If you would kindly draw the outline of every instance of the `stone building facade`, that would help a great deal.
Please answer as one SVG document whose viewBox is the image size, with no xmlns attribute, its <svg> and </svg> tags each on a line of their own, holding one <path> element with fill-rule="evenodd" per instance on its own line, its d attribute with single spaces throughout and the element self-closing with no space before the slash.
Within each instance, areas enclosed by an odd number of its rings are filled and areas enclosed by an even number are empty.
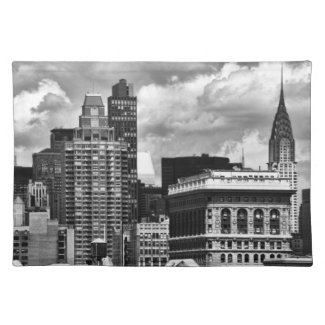
<svg viewBox="0 0 325 325">
<path fill-rule="evenodd" d="M 290 228 L 290 196 L 295 193 L 291 188 L 289 179 L 279 178 L 278 172 L 262 171 L 209 171 L 205 173 L 191 177 L 180 179 L 177 184 L 169 186 L 169 193 L 168 197 L 170 222 L 169 259 L 179 259 L 188 258 L 193 259 L 201 266 L 246 265 L 262 265 L 265 258 L 276 259 L 287 257 L 291 253 L 290 244 L 291 239 Z"/>
</svg>

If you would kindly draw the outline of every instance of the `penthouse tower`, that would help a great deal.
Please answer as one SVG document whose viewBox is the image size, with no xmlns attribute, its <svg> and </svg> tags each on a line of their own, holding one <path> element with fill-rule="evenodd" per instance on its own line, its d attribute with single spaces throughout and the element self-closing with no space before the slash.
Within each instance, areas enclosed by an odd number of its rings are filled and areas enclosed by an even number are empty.
<svg viewBox="0 0 325 325">
<path fill-rule="evenodd" d="M 109 127 L 104 105 L 100 94 L 92 94 L 86 93 L 82 109 L 82 113 L 79 119 L 79 127 L 74 129 L 73 140 L 64 143 L 63 171 L 63 202 L 65 223 L 74 227 L 75 231 L 75 264 L 84 264 L 91 260 L 91 242 L 98 238 L 107 241 L 107 254 L 112 258 L 112 237 L 114 229 L 120 230 L 122 223 L 128 221 L 128 199 L 127 144 L 114 141 L 114 129 Z"/>
</svg>

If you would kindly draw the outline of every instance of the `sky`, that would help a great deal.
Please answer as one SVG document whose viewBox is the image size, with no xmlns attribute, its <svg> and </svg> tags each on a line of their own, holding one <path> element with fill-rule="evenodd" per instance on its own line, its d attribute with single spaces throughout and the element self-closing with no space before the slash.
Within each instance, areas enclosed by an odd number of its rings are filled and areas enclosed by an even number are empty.
<svg viewBox="0 0 325 325">
<path fill-rule="evenodd" d="M 125 62 L 114 63 L 94 62 L 14 62 L 13 67 L 14 122 L 15 134 L 15 149 L 18 166 L 32 166 L 32 154 L 50 146 L 50 130 L 56 127 L 70 128 L 78 126 L 78 119 L 86 92 L 100 92 L 107 109 L 107 97 L 111 95 L 111 87 L 123 78 L 134 85 L 135 94 L 138 100 L 138 151 L 149 151 L 152 157 L 158 186 L 161 181 L 161 157 L 190 156 L 205 153 L 212 155 L 229 157 L 231 162 L 239 162 L 244 148 L 246 167 L 266 169 L 268 158 L 268 143 L 279 100 L 281 63 L 277 62 L 245 63 L 219 63 Z M 285 103 L 292 125 L 293 133 L 296 143 L 296 160 L 298 164 L 298 183 L 300 189 L 310 187 L 310 96 L 311 64 L 308 60 L 301 62 L 283 62 Z"/>
</svg>

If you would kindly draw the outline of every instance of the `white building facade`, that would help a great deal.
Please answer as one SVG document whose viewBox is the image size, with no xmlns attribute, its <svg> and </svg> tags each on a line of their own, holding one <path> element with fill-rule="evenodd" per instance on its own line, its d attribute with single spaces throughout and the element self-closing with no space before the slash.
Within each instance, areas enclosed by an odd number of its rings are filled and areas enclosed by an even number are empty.
<svg viewBox="0 0 325 325">
<path fill-rule="evenodd" d="M 194 259 L 200 266 L 258 265 L 262 265 L 265 259 L 279 259 L 287 257 L 291 254 L 290 243 L 291 239 L 290 228 L 290 198 L 294 192 L 291 188 L 289 179 L 280 177 L 279 172 L 265 171 L 210 171 L 203 174 L 178 180 L 178 184 L 169 186 L 169 192 L 168 196 L 170 224 L 169 259 Z"/>
</svg>

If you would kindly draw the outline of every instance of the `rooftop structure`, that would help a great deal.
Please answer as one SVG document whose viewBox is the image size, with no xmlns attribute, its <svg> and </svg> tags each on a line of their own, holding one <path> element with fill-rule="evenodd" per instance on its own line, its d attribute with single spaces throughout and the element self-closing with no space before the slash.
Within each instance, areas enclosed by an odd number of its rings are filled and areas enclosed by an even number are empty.
<svg viewBox="0 0 325 325">
<path fill-rule="evenodd" d="M 220 157 L 210 156 L 207 154 L 203 154 L 200 156 L 176 157 L 172 158 L 161 158 L 162 182 L 162 191 L 163 195 L 168 195 L 168 185 L 176 184 L 179 178 L 187 177 L 200 174 L 201 173 L 208 169 L 217 170 L 215 169 L 229 170 L 242 169 L 242 163 L 230 163 L 229 158 L 224 157 Z"/>
<path fill-rule="evenodd" d="M 168 194 L 173 195 L 186 192 L 200 190 L 205 190 L 218 189 L 223 191 L 226 190 L 243 190 L 241 191 L 257 190 L 261 191 L 266 190 L 290 190 L 290 183 L 289 179 L 279 178 L 279 173 L 272 171 L 233 171 L 211 170 L 201 174 L 189 177 L 179 179 L 177 184 L 171 185 L 169 187 Z"/>
</svg>

